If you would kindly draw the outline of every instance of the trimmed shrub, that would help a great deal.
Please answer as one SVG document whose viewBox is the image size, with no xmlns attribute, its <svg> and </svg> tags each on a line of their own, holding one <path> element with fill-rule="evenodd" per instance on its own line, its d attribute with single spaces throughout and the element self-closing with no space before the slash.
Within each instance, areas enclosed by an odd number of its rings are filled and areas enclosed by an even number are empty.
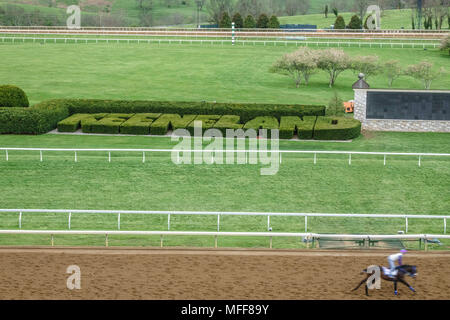
<svg viewBox="0 0 450 320">
<path fill-rule="evenodd" d="M 240 124 L 240 118 L 239 116 L 231 115 L 224 115 L 215 123 L 214 128 L 220 129 L 219 130 L 223 133 L 221 134 L 226 135 L 226 131 L 227 129 L 231 129 L 235 130 L 243 128 L 244 124 Z"/>
<path fill-rule="evenodd" d="M 187 128 L 191 135 L 194 135 L 195 129 L 194 131 L 194 126 L 196 121 L 200 121 L 202 125 L 202 134 L 207 130 L 214 127 L 214 126 L 221 117 L 221 115 L 198 115 L 187 127 Z"/>
<path fill-rule="evenodd" d="M 355 29 L 353 30 L 361 29 L 362 27 L 362 22 L 358 15 L 353 15 L 347 27 L 349 29 Z"/>
<path fill-rule="evenodd" d="M 275 15 L 272 15 L 270 19 L 268 24 L 268 28 L 273 29 L 280 29 L 280 23 L 278 19 Z"/>
<path fill-rule="evenodd" d="M 92 133 L 97 133 L 118 134 L 120 131 L 120 126 L 126 121 L 131 118 L 135 114 L 119 114 L 113 113 L 107 115 L 99 120 L 91 120 L 95 118 L 93 118 L 81 123 L 85 123 L 85 127 L 89 125 L 89 131 Z M 83 133 L 85 130 L 83 126 Z"/>
<path fill-rule="evenodd" d="M 146 135 L 150 134 L 150 127 L 154 120 L 160 117 L 162 115 L 159 113 L 145 113 L 141 114 L 136 114 L 128 120 L 121 125 L 120 129 L 120 133 L 125 134 Z"/>
<path fill-rule="evenodd" d="M 28 108 L 16 107 L 0 108 L 0 133 L 11 134 L 41 134 L 46 133 L 56 128 L 58 122 L 68 117 L 69 113 L 67 108 L 58 104 L 52 103 L 48 103 L 44 104 L 39 104 Z"/>
<path fill-rule="evenodd" d="M 230 17 L 227 12 L 224 12 L 219 23 L 219 28 L 231 28 L 232 21 L 231 21 Z"/>
<path fill-rule="evenodd" d="M 0 107 L 21 107 L 26 108 L 24 107 L 29 107 L 29 102 L 27 96 L 23 90 L 16 86 L 10 85 L 0 85 Z"/>
<path fill-rule="evenodd" d="M 182 129 L 186 128 L 198 115 L 185 115 L 182 117 L 178 114 L 164 114 L 152 123 L 150 129 L 150 133 L 154 135 L 165 135 L 169 129 L 171 130 Z"/>
<path fill-rule="evenodd" d="M 81 119 L 81 122 L 80 122 L 82 130 L 85 133 L 94 133 L 93 128 L 92 130 L 92 125 L 95 124 L 95 123 L 108 115 L 108 113 L 98 113 L 96 114 L 91 114 L 91 117 L 89 117 Z"/>
<path fill-rule="evenodd" d="M 280 139 L 292 139 L 295 133 L 297 134 L 299 139 L 313 139 L 313 132 L 316 120 L 316 116 L 306 116 L 302 118 L 294 116 L 288 116 L 286 117 L 281 117 L 280 126 L 279 131 L 280 129 Z"/>
<path fill-rule="evenodd" d="M 235 13 L 232 20 L 234 20 L 231 22 L 235 22 L 235 28 L 240 29 L 244 27 L 244 22 L 242 16 L 241 17 L 240 13 Z"/>
<path fill-rule="evenodd" d="M 334 25 L 334 29 L 344 29 L 346 28 L 344 19 L 340 14 L 336 19 Z"/>
<path fill-rule="evenodd" d="M 254 28 L 256 27 L 256 23 L 254 17 L 252 15 L 248 15 L 245 19 L 244 22 L 244 28 L 249 29 Z"/>
<path fill-rule="evenodd" d="M 259 16 L 257 21 L 256 23 L 256 27 L 259 28 L 268 28 L 269 23 L 269 19 L 266 14 L 265 15 L 264 13 Z"/>
<path fill-rule="evenodd" d="M 108 100 L 65 99 L 49 100 L 43 103 L 62 105 L 68 109 L 70 114 L 81 113 L 159 113 L 184 115 L 188 114 L 201 115 L 237 115 L 241 117 L 241 121 L 245 122 L 259 116 L 275 116 L 278 120 L 282 116 L 320 116 L 325 115 L 325 106 L 270 104 L 230 103 L 189 102 L 146 101 Z"/>
<path fill-rule="evenodd" d="M 261 117 L 257 117 L 250 121 L 245 124 L 243 128 L 246 130 L 248 129 L 252 129 L 256 130 L 256 131 L 259 136 L 259 130 L 262 129 L 267 129 L 267 137 L 269 138 L 271 135 L 271 129 L 279 129 L 279 124 L 278 120 L 274 117 L 267 116 L 263 116 Z"/>
<path fill-rule="evenodd" d="M 347 140 L 352 139 L 358 137 L 361 131 L 361 122 L 355 119 L 350 118 L 338 117 L 318 117 L 314 128 L 314 132 L 313 137 L 317 140 Z"/>
<path fill-rule="evenodd" d="M 95 119 L 96 114 L 75 114 L 57 123 L 57 128 L 59 132 L 74 132 L 78 130 L 81 126 L 81 121 L 86 119 L 93 118 Z M 106 114 L 100 114 L 101 118 L 102 117 L 106 116 Z M 98 118 L 98 113 L 97 116 Z"/>
</svg>

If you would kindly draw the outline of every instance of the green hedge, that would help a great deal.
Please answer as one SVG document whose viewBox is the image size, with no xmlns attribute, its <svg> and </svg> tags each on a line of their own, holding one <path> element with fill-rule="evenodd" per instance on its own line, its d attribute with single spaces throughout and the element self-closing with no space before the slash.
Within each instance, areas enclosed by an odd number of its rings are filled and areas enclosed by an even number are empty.
<svg viewBox="0 0 450 320">
<path fill-rule="evenodd" d="M 121 125 L 120 129 L 120 133 L 125 134 L 146 135 L 150 134 L 150 127 L 154 120 L 160 117 L 162 113 L 144 113 L 142 114 L 136 114 L 128 120 Z"/>
<path fill-rule="evenodd" d="M 122 124 L 133 116 L 134 114 L 111 113 L 102 118 L 103 119 L 98 120 L 94 118 L 87 119 L 82 122 L 84 124 L 83 128 L 83 132 L 87 132 L 85 130 L 86 127 L 90 128 L 87 130 L 91 133 L 97 133 L 116 134 L 120 133 L 120 128 Z"/>
<path fill-rule="evenodd" d="M 355 138 L 360 135 L 361 129 L 361 122 L 355 119 L 350 118 L 336 117 L 318 117 L 314 129 L 314 139 L 319 140 L 347 140 Z M 336 124 L 333 124 L 333 120 L 337 122 Z"/>
<path fill-rule="evenodd" d="M 271 136 L 271 129 L 279 129 L 279 123 L 277 119 L 277 118 L 269 116 L 261 116 L 253 119 L 249 121 L 243 126 L 244 130 L 252 129 L 256 130 L 256 131 L 259 136 L 259 130 L 262 129 L 267 129 L 267 137 L 270 138 Z"/>
<path fill-rule="evenodd" d="M 196 115 L 185 115 L 182 117 L 178 114 L 164 114 L 153 122 L 150 128 L 150 133 L 153 135 L 165 135 L 169 129 L 170 130 L 185 129 L 189 124 L 191 122 L 198 116 Z"/>
<path fill-rule="evenodd" d="M 215 123 L 214 128 L 220 129 L 219 130 L 223 133 L 221 134 L 226 135 L 226 131 L 227 129 L 231 129 L 235 130 L 243 128 L 244 124 L 239 123 L 240 121 L 240 116 L 230 115 L 224 115 Z"/>
<path fill-rule="evenodd" d="M 61 106 L 67 107 L 70 114 L 83 113 L 160 113 L 185 115 L 189 114 L 202 115 L 236 115 L 240 116 L 242 122 L 246 122 L 259 116 L 272 116 L 280 120 L 281 116 L 325 116 L 325 106 L 270 104 L 229 103 L 193 102 L 150 101 L 138 101 L 79 99 L 58 99 L 45 101 L 42 103 L 56 103 Z"/>
<path fill-rule="evenodd" d="M 39 104 L 28 108 L 15 108 L 17 107 L 0 108 L 0 134 L 41 134 L 46 133 L 56 128 L 58 122 L 68 117 L 69 116 L 68 109 L 56 103 L 48 103 L 44 105 Z"/>
<path fill-rule="evenodd" d="M 27 96 L 23 90 L 16 86 L 10 85 L 0 85 L 0 107 L 15 107 L 22 108 L 29 107 L 29 102 Z"/>
<path fill-rule="evenodd" d="M 221 117 L 221 115 L 198 115 L 192 122 L 188 124 L 187 128 L 191 135 L 193 136 L 195 131 L 194 128 L 195 122 L 201 122 L 202 134 L 207 130 L 213 128 L 214 126 Z"/>
<path fill-rule="evenodd" d="M 288 116 L 286 117 L 281 117 L 280 126 L 279 130 L 280 130 L 279 134 L 281 139 L 292 139 L 295 133 L 297 134 L 299 139 L 313 139 L 313 132 L 317 117 L 313 116 L 304 116 L 303 119 L 299 117 L 293 116 Z"/>
</svg>

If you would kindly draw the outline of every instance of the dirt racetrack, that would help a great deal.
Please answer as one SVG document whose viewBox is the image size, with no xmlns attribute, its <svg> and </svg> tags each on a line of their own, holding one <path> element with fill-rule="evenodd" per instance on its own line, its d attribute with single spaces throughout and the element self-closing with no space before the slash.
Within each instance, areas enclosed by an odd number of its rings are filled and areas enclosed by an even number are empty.
<svg viewBox="0 0 450 320">
<path fill-rule="evenodd" d="M 333 251 L 263 250 L 161 249 L 117 248 L 15 248 L 2 247 L 0 251 L 0 299 L 225 299 L 284 299 L 288 300 L 309 299 L 450 299 L 450 252 L 410 252 L 404 258 L 404 263 L 417 265 L 419 274 L 416 279 L 406 278 L 417 291 L 415 294 L 399 283 L 399 296 L 394 297 L 392 283 L 383 281 L 380 290 L 370 290 L 370 297 L 366 298 L 362 287 L 356 292 L 349 291 L 362 279 L 359 271 L 373 264 L 386 264 L 387 251 Z M 65 272 L 69 265 L 78 265 L 81 270 L 81 290 L 69 290 L 66 285 L 69 275 Z"/>
</svg>

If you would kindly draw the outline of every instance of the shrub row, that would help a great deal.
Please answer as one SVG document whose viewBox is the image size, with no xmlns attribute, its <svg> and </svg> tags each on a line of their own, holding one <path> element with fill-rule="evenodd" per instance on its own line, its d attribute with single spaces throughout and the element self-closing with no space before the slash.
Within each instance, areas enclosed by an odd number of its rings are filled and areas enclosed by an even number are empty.
<svg viewBox="0 0 450 320">
<path fill-rule="evenodd" d="M 24 91 L 20 88 L 16 86 L 12 85 L 0 85 L 0 107 L 17 107 L 22 108 L 29 107 L 29 102 L 27 97 Z"/>
<path fill-rule="evenodd" d="M 140 114 L 99 113 L 95 114 L 75 114 L 58 123 L 58 130 L 62 132 L 74 132 L 81 127 L 84 133 L 135 134 L 142 134 L 165 135 L 169 130 L 186 129 L 193 135 L 196 123 L 201 121 L 202 133 L 211 128 L 217 128 L 225 135 L 227 129 L 253 129 L 257 131 L 261 129 L 280 129 L 280 138 L 291 139 L 296 133 L 300 139 L 345 140 L 355 138 L 360 134 L 361 123 L 354 119 L 334 117 L 310 116 L 301 117 L 293 116 L 281 117 L 280 123 L 276 117 L 264 116 L 256 117 L 244 124 L 240 122 L 240 117 L 233 115 L 187 115 L 150 113 Z"/>
<path fill-rule="evenodd" d="M 11 108 L 0 108 L 0 134 L 41 134 L 46 133 L 56 128 L 57 123 L 63 119 L 69 116 L 68 109 L 58 104 L 49 103 L 44 105 L 36 105 L 32 107 L 26 108 L 15 107 Z"/>
<path fill-rule="evenodd" d="M 232 103 L 191 102 L 138 101 L 79 99 L 58 99 L 45 101 L 40 104 L 54 103 L 68 108 L 69 114 L 85 113 L 157 113 L 187 115 L 187 114 L 218 115 L 235 115 L 240 116 L 242 121 L 246 122 L 259 116 L 272 116 L 280 120 L 281 116 L 325 116 L 325 106 L 297 105 L 256 104 Z"/>
</svg>

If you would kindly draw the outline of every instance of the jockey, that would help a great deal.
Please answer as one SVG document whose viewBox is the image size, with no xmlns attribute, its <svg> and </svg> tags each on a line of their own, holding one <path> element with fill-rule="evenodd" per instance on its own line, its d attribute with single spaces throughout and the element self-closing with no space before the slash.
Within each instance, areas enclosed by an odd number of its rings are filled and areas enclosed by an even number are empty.
<svg viewBox="0 0 450 320">
<path fill-rule="evenodd" d="M 402 264 L 402 258 L 403 254 L 407 253 L 407 250 L 401 248 L 400 253 L 393 254 L 389 256 L 388 255 L 388 260 L 391 276 L 396 269 L 395 263 L 396 261 L 398 262 L 398 266 L 401 266 Z"/>
</svg>

